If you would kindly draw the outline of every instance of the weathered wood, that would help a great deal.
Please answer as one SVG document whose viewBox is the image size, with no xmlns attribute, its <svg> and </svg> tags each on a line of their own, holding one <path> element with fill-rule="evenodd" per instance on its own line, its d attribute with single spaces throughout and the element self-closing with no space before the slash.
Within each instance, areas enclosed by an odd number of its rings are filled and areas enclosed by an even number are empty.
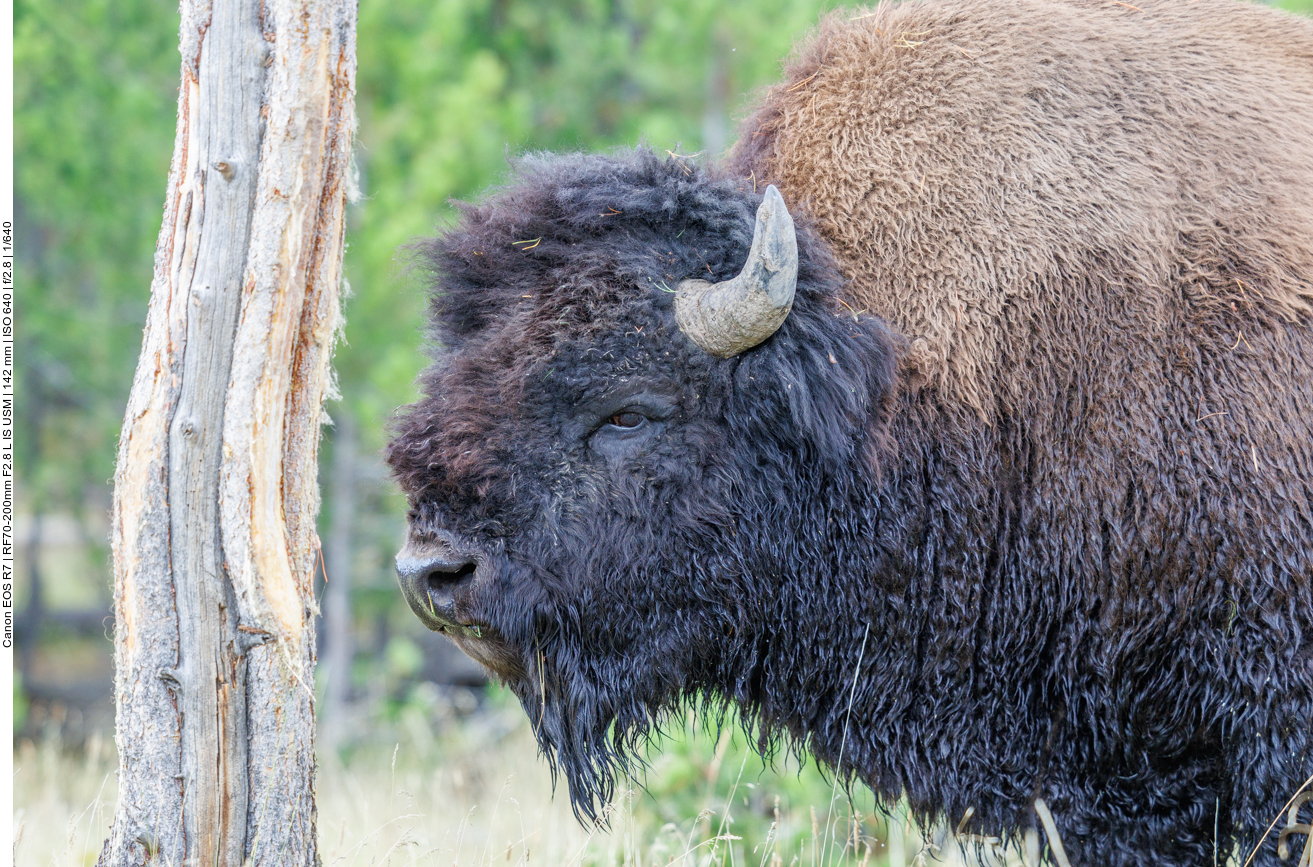
<svg viewBox="0 0 1313 867">
<path fill-rule="evenodd" d="M 250 653 L 247 701 L 273 710 L 250 720 L 252 792 L 262 792 L 261 800 L 252 799 L 248 829 L 249 855 L 255 865 L 315 864 L 312 739 L 288 735 L 313 729 L 314 600 L 312 578 L 319 551 L 314 522 L 318 510 L 317 461 L 322 402 L 330 383 L 329 366 L 333 338 L 341 324 L 339 298 L 351 135 L 354 126 L 355 8 L 351 3 L 267 3 L 266 14 L 282 40 L 269 76 L 269 124 L 264 143 L 248 276 L 225 422 L 221 510 L 225 553 L 244 619 L 279 639 Z"/>
<path fill-rule="evenodd" d="M 328 363 L 339 316 L 343 219 L 353 124 L 355 9 L 345 0 L 224 0 L 182 4 L 182 66 L 178 129 L 144 343 L 120 443 L 114 513 L 117 739 L 121 758 L 120 803 L 101 864 L 315 864 L 313 726 L 314 602 L 310 587 L 318 545 L 313 526 L 319 503 L 315 472 L 322 400 L 330 382 Z"/>
<path fill-rule="evenodd" d="M 184 828 L 187 856 L 198 864 L 240 867 L 244 857 L 247 802 L 247 756 L 244 654 L 238 646 L 236 602 L 224 569 L 219 528 L 218 488 L 225 403 L 251 223 L 260 144 L 265 44 L 259 25 L 259 0 L 232 0 L 215 4 L 199 57 L 197 124 L 190 129 L 189 153 L 195 148 L 194 172 L 184 181 L 192 185 L 190 222 L 200 226 L 199 243 L 189 285 L 178 288 L 187 300 L 187 332 L 182 354 L 182 384 L 169 434 L 170 548 L 180 640 L 174 697 L 179 709 Z"/>
</svg>

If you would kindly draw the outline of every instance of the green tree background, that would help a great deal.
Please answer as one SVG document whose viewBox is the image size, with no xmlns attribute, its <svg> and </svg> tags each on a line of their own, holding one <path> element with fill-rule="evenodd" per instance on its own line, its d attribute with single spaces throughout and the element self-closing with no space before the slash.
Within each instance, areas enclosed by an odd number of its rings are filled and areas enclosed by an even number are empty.
<svg viewBox="0 0 1313 867">
<path fill-rule="evenodd" d="M 504 175 L 509 157 L 531 150 L 591 150 L 645 141 L 658 148 L 702 149 L 706 103 L 721 99 L 720 112 L 741 107 L 744 94 L 772 80 L 794 37 L 814 23 L 827 0 L 768 0 L 764 2 L 524 2 L 520 0 L 366 0 L 360 8 L 357 159 L 362 197 L 351 212 L 346 270 L 354 293 L 347 306 L 347 342 L 336 355 L 345 408 L 358 415 L 370 448 L 382 444 L 382 422 L 411 392 L 410 384 L 423 360 L 419 347 L 421 298 L 398 269 L 397 248 L 442 224 L 449 216 L 449 200 L 473 198 Z M 21 297 L 19 396 L 28 428 L 21 450 L 23 508 L 37 512 L 103 506 L 122 411 L 138 353 L 173 135 L 178 73 L 176 7 L 166 0 L 70 0 L 52 5 L 20 0 L 15 5 L 15 151 Z M 723 82 L 709 90 L 706 79 L 719 73 Z"/>
</svg>

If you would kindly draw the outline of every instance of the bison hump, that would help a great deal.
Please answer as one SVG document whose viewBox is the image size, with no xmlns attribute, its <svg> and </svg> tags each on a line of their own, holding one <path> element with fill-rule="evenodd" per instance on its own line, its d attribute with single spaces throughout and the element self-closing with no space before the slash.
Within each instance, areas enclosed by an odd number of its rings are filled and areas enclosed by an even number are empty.
<svg viewBox="0 0 1313 867">
<path fill-rule="evenodd" d="M 745 176 L 774 183 L 809 215 L 834 245 L 848 281 L 848 303 L 887 318 L 909 338 L 904 381 L 937 389 L 940 399 L 990 414 L 1009 401 L 1010 384 L 1052 343 L 1071 345 L 1055 328 L 1076 334 L 1094 357 L 1139 339 L 1148 348 L 1166 331 L 1212 334 L 1221 318 L 1236 317 L 1256 327 L 1308 317 L 1313 296 L 1313 23 L 1255 5 L 1219 0 L 1114 2 L 914 0 L 828 17 L 746 122 L 730 161 Z"/>
</svg>

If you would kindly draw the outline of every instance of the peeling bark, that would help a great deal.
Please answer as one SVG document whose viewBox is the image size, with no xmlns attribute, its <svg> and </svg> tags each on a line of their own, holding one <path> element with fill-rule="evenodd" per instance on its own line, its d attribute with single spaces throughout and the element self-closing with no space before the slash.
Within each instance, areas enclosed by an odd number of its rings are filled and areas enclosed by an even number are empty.
<svg viewBox="0 0 1313 867">
<path fill-rule="evenodd" d="M 329 358 L 339 321 L 343 221 L 354 119 L 355 7 L 344 0 L 219 0 L 183 3 L 180 43 L 183 56 L 178 128 L 142 350 L 120 442 L 113 520 L 120 801 L 100 864 L 315 864 L 313 717 L 315 515 L 319 507 L 315 472 L 322 401 L 330 384 Z"/>
</svg>

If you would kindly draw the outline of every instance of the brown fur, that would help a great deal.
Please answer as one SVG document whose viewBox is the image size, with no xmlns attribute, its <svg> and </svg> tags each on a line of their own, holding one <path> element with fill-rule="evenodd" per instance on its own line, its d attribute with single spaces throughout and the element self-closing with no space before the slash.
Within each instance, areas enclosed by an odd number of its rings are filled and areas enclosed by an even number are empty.
<svg viewBox="0 0 1313 867">
<path fill-rule="evenodd" d="M 1109 343 L 1142 345 L 1133 356 L 1153 356 L 1164 333 L 1207 319 L 1229 347 L 1246 328 L 1307 315 L 1313 288 L 1313 23 L 1253 5 L 1210 0 L 1195 3 L 1027 0 L 957 0 L 943 3 L 913 2 L 830 16 L 745 125 L 732 161 L 739 173 L 778 185 L 789 202 L 811 213 L 842 259 L 850 305 L 887 318 L 913 342 L 905 366 L 911 383 L 935 386 L 945 402 L 965 404 L 987 417 L 1016 407 L 1004 358 L 1030 369 L 1029 354 L 1049 349 L 1035 338 L 1038 322 L 1060 307 L 1068 329 L 1101 354 Z"/>
</svg>

